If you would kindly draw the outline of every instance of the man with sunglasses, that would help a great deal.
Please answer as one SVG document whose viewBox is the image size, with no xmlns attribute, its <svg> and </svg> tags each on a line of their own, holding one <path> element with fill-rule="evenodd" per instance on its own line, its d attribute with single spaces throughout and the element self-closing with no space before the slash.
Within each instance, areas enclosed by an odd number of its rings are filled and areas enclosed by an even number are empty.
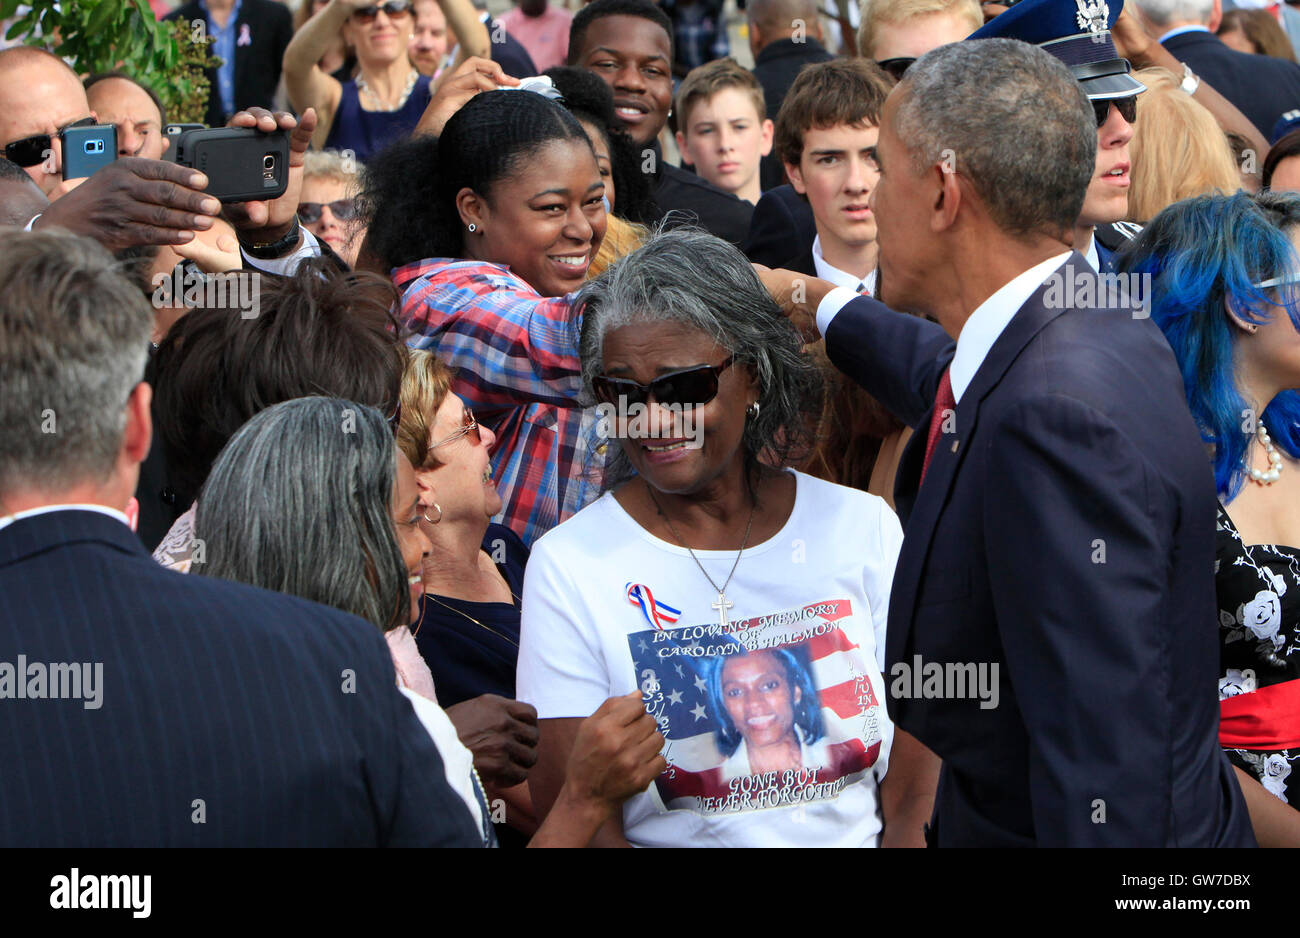
<svg viewBox="0 0 1300 938">
<path fill-rule="evenodd" d="M 214 38 L 213 53 L 224 62 L 218 68 L 208 70 L 209 99 L 205 122 L 212 127 L 224 126 L 234 113 L 252 107 L 271 109 L 281 74 L 284 52 L 293 36 L 292 16 L 287 6 L 274 0 L 191 0 L 165 17 L 167 21 L 181 19 L 202 29 L 202 34 Z"/>
</svg>

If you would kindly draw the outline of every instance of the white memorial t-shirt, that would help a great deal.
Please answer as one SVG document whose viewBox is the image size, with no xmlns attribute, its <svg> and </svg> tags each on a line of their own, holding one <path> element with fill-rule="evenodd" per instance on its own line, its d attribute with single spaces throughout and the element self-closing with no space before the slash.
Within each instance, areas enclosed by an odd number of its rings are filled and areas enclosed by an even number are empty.
<svg viewBox="0 0 1300 938">
<path fill-rule="evenodd" d="M 769 540 L 746 548 L 725 591 L 730 608 L 718 608 L 718 596 L 685 548 L 657 539 L 635 522 L 609 493 L 545 535 L 534 544 L 524 581 L 517 695 L 537 708 L 540 719 L 587 717 L 609 697 L 638 690 L 666 738 L 667 770 L 623 808 L 624 832 L 631 844 L 643 846 L 876 846 L 882 829 L 877 786 L 885 774 L 894 730 L 886 712 L 882 675 L 889 592 L 902 538 L 901 525 L 883 499 L 796 472 L 796 499 L 787 524 Z M 722 585 L 737 556 L 731 550 L 694 552 L 715 582 Z"/>
</svg>

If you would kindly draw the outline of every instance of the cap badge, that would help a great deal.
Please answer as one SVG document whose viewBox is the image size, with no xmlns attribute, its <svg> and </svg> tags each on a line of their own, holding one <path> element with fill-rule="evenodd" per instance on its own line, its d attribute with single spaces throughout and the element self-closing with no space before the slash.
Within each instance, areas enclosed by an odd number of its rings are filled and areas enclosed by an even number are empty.
<svg viewBox="0 0 1300 938">
<path fill-rule="evenodd" d="M 1076 21 L 1080 29 L 1089 31 L 1095 36 L 1106 32 L 1109 15 L 1109 8 L 1104 0 L 1075 0 L 1077 8 Z"/>
</svg>

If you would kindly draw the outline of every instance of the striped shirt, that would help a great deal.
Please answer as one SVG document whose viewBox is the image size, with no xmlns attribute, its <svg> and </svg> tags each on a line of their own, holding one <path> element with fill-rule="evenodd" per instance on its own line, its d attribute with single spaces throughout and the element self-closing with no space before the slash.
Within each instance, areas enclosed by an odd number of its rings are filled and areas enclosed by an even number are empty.
<svg viewBox="0 0 1300 938">
<path fill-rule="evenodd" d="M 407 344 L 432 351 L 455 372 L 452 389 L 498 437 L 491 455 L 494 475 L 504 508 L 494 520 L 509 526 L 530 546 L 535 539 L 594 500 L 602 493 L 605 446 L 598 437 L 596 409 L 582 406 L 578 339 L 580 322 L 572 310 L 572 296 L 545 298 L 502 265 L 435 257 L 394 269 L 393 280 L 402 293 L 401 320 L 411 333 Z"/>
</svg>

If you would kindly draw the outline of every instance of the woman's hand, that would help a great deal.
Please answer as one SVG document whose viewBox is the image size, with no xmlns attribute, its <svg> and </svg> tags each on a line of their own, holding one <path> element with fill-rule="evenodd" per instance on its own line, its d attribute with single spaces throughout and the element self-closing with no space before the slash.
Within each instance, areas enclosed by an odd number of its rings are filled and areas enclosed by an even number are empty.
<svg viewBox="0 0 1300 938">
<path fill-rule="evenodd" d="M 503 86 L 511 87 L 520 85 L 519 80 L 507 75 L 496 62 L 484 58 L 469 58 L 446 80 L 442 82 L 428 105 L 415 130 L 415 135 L 426 135 L 439 136 L 446 122 L 473 97 L 481 92 L 496 90 Z"/>
<path fill-rule="evenodd" d="M 445 709 L 456 730 L 461 742 L 471 751 L 475 768 L 486 785 L 507 789 L 526 780 L 529 772 L 537 760 L 538 731 L 536 710 L 529 704 L 488 693 Z"/>
</svg>

